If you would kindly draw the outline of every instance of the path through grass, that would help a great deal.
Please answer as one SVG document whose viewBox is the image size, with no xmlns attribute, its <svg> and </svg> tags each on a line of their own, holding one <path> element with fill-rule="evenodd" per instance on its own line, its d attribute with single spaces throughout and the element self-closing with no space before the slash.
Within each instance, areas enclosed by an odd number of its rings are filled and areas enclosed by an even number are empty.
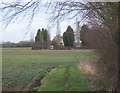
<svg viewBox="0 0 120 93">
<path fill-rule="evenodd" d="M 83 73 L 79 71 L 78 67 L 75 65 L 65 65 L 67 66 L 62 66 L 55 69 L 50 73 L 43 79 L 42 84 L 41 86 L 36 88 L 38 91 L 87 91 L 89 90 L 88 85 L 88 83 L 85 78 Z"/>
</svg>

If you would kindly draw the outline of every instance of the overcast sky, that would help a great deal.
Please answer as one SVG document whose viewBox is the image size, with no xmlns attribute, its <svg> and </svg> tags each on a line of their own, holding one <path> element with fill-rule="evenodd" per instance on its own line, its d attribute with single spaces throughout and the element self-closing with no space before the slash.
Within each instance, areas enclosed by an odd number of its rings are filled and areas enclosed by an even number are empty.
<svg viewBox="0 0 120 93">
<path fill-rule="evenodd" d="M 46 14 L 44 11 L 44 7 L 39 8 L 41 9 L 34 18 L 34 21 L 33 19 L 32 24 L 30 28 L 29 29 L 27 28 L 26 27 L 28 23 L 28 20 L 26 19 L 22 21 L 17 21 L 17 19 L 15 23 L 8 24 L 10 25 L 4 30 L 6 31 L 1 31 L 3 30 L 2 27 L 0 27 L 0 42 L 5 42 L 9 41 L 12 42 L 16 42 L 29 40 L 32 38 L 30 37 L 35 38 L 35 36 L 37 32 L 38 28 L 39 29 L 45 28 L 48 29 L 48 26 L 51 24 L 48 19 L 49 19 L 50 15 Z M 67 28 L 68 24 L 69 25 L 75 30 L 76 30 L 75 19 L 71 19 L 73 20 L 66 20 L 60 23 L 60 27 L 61 35 L 63 35 L 63 33 Z M 53 39 L 53 38 L 56 34 L 56 26 L 52 27 L 48 30 L 50 31 L 51 39 Z M 2 26 L 4 24 L 0 22 L 0 26 Z M 0 14 L 0 18 L 1 20 L 1 16 Z"/>
<path fill-rule="evenodd" d="M 38 14 L 40 15 L 36 16 L 32 23 L 31 27 L 30 28 L 26 28 L 27 23 L 26 25 L 27 19 L 26 22 L 21 22 L 17 23 L 19 22 L 12 23 L 4 30 L 6 31 L 2 31 L 2 28 L 0 28 L 0 32 L 1 30 L 0 35 L 1 35 L 0 37 L 2 36 L 2 39 L 0 38 L 0 42 L 4 42 L 8 41 L 13 42 L 17 42 L 21 41 L 30 40 L 31 37 L 34 38 L 36 34 L 38 29 L 40 28 L 40 29 L 44 28 L 48 29 L 47 25 L 48 26 L 52 23 L 50 23 L 48 19 L 47 21 L 48 16 L 44 14 Z M 70 20 L 66 20 L 68 21 L 63 21 L 65 22 L 60 23 L 60 26 L 61 36 L 65 30 L 66 30 L 68 25 L 71 25 L 75 30 L 75 23 L 74 25 L 75 19 L 74 21 Z M 50 31 L 51 39 L 53 39 L 53 38 L 56 34 L 56 29 L 57 29 L 55 25 L 54 27 L 50 26 L 52 27 L 48 30 Z M 0 25 L 2 25 L 1 23 Z"/>
</svg>

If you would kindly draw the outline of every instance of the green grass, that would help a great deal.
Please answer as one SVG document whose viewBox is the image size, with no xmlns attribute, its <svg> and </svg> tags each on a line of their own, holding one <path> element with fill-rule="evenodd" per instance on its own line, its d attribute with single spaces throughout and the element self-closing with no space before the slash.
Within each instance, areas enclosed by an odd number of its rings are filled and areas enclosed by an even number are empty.
<svg viewBox="0 0 120 93">
<path fill-rule="evenodd" d="M 85 78 L 83 73 L 81 72 L 80 71 L 77 66 L 72 66 L 71 65 L 70 69 L 69 73 L 70 71 L 69 78 L 69 87 L 70 91 L 88 91 L 89 90 L 87 80 Z"/>
<path fill-rule="evenodd" d="M 69 69 L 68 66 L 63 66 L 59 67 L 56 69 L 55 69 L 50 73 L 43 79 L 42 84 L 41 86 L 36 88 L 38 91 L 62 91 L 66 90 L 66 84 L 68 84 L 68 86 L 67 90 L 70 91 L 87 91 L 89 90 L 87 81 L 85 79 L 84 74 L 81 73 L 76 65 L 69 65 Z M 68 69 L 68 72 L 66 72 L 66 69 Z M 67 74 L 67 78 L 66 76 Z"/>
<path fill-rule="evenodd" d="M 60 68 L 55 69 L 50 73 L 42 80 L 42 84 L 41 87 L 35 88 L 39 91 L 63 91 L 64 89 L 64 74 L 65 68 L 64 67 L 60 67 Z"/>
<path fill-rule="evenodd" d="M 97 57 L 96 56 L 92 50 L 82 50 L 78 51 L 72 50 L 67 51 L 61 50 L 33 50 L 22 48 L 4 48 L 2 52 L 2 68 L 3 73 L 2 78 L 3 87 L 9 86 L 15 84 L 22 84 L 30 82 L 32 78 L 38 74 L 39 73 L 41 73 L 41 71 L 54 66 L 57 66 L 71 64 L 71 65 L 74 64 L 78 63 L 80 61 L 92 59 Z"/>
</svg>

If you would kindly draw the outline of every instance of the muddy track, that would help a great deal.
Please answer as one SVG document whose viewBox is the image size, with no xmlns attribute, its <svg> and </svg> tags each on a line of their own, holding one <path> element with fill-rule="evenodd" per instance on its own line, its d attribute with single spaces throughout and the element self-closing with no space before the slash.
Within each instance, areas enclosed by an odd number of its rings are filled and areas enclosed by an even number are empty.
<svg viewBox="0 0 120 93">
<path fill-rule="evenodd" d="M 38 78 L 39 74 L 35 76 L 31 81 L 32 82 L 30 82 L 24 87 L 23 87 L 22 91 L 31 91 L 33 89 L 33 85 L 34 83 L 39 83 L 39 86 L 41 84 L 40 81 L 42 81 Z M 39 82 L 37 82 L 37 81 L 38 81 Z"/>
<path fill-rule="evenodd" d="M 42 79 L 46 76 L 40 77 L 39 78 L 40 74 L 39 72 L 31 81 L 32 82 L 30 82 L 24 87 L 23 87 L 22 91 L 35 91 L 33 92 L 38 91 L 34 89 L 35 87 L 40 86 L 41 86 L 41 83 Z M 52 69 L 56 68 L 58 66 L 46 69 L 46 72 L 50 73 Z"/>
<path fill-rule="evenodd" d="M 70 70 L 70 66 L 67 66 L 65 70 L 64 77 L 64 91 L 69 91 L 69 83 L 68 85 L 69 80 L 69 76 L 70 72 L 69 74 Z"/>
</svg>

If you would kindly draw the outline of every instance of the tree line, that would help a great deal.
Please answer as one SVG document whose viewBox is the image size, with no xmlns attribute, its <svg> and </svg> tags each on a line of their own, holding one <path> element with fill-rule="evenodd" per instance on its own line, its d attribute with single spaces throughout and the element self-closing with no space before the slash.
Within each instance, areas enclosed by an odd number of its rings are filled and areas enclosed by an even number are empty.
<svg viewBox="0 0 120 93">
<path fill-rule="evenodd" d="M 63 36 L 62 36 L 59 34 L 54 37 L 52 41 L 50 40 L 50 36 L 47 30 L 45 29 L 40 30 L 40 28 L 37 32 L 37 35 L 35 37 L 35 42 L 33 46 L 33 49 L 50 49 L 50 45 L 53 45 L 54 47 L 54 49 L 64 49 L 66 47 L 74 47 L 74 45 L 75 37 L 74 32 L 71 26 L 68 26 L 66 30 L 63 34 Z"/>
<path fill-rule="evenodd" d="M 9 48 L 22 47 L 32 47 L 30 46 L 34 43 L 30 41 L 21 41 L 17 43 L 11 42 L 4 42 L 1 44 L 0 44 L 2 47 L 3 48 Z"/>
</svg>

